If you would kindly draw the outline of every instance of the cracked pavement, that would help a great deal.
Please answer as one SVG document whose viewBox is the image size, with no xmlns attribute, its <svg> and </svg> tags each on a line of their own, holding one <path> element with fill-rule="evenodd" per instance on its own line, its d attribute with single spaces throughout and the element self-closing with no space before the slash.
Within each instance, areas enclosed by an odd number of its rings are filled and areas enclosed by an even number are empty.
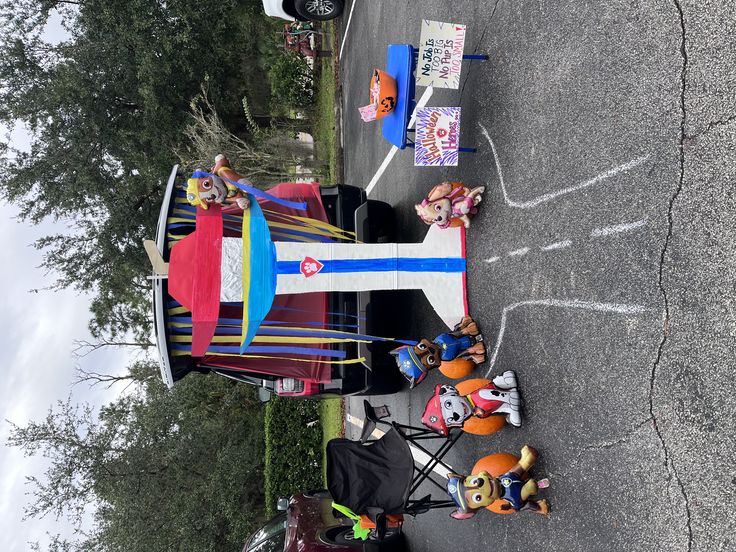
<svg viewBox="0 0 736 552">
<path fill-rule="evenodd" d="M 467 472 L 479 457 L 497 451 L 517 452 L 527 442 L 542 454 L 533 474 L 550 477 L 551 487 L 543 492 L 553 507 L 549 519 L 527 514 L 496 516 L 486 511 L 462 523 L 433 511 L 405 523 L 411 551 L 471 549 L 582 551 L 710 551 L 735 549 L 736 460 L 736 387 L 733 362 L 736 343 L 736 38 L 736 2 L 670 0 L 661 2 L 542 2 L 418 1 L 396 10 L 392 1 L 356 4 L 341 64 L 346 184 L 366 186 L 390 149 L 376 124 L 362 124 L 356 108 L 365 103 L 371 70 L 384 64 L 388 43 L 418 43 L 421 18 L 468 24 L 466 52 L 488 53 L 490 61 L 464 63 L 461 90 L 435 90 L 429 105 L 462 105 L 461 142 L 479 148 L 475 155 L 462 155 L 458 168 L 414 168 L 411 150 L 398 152 L 371 196 L 395 206 L 401 241 L 420 241 L 427 231 L 412 208 L 434 184 L 448 178 L 486 186 L 485 198 L 467 236 L 469 305 L 492 351 L 502 336 L 492 373 L 515 369 L 525 404 L 525 426 L 485 437 L 464 436 L 447 459 L 455 469 Z M 436 372 L 415 390 L 371 399 L 374 404 L 388 404 L 396 420 L 417 424 L 434 385 L 448 380 Z M 409 294 L 401 338 L 433 337 L 444 329 L 420 293 Z M 350 413 L 360 416 L 362 399 L 348 400 Z M 481 378 L 488 363 L 473 373 Z"/>
</svg>

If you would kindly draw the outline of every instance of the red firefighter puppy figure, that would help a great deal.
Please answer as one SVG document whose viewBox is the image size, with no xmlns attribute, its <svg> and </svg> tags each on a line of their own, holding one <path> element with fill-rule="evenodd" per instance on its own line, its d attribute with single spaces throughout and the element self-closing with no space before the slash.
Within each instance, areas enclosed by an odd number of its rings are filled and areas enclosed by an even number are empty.
<svg viewBox="0 0 736 552">
<path fill-rule="evenodd" d="M 473 417 L 484 419 L 494 415 L 505 415 L 506 422 L 515 427 L 520 427 L 522 423 L 521 410 L 521 399 L 517 387 L 516 374 L 512 371 L 506 371 L 483 386 L 478 388 L 466 395 L 461 395 L 455 387 L 450 385 L 437 385 L 434 393 L 427 403 L 422 419 L 422 423 L 434 431 L 447 437 L 451 428 L 462 428 L 467 420 Z"/>
<path fill-rule="evenodd" d="M 487 508 L 502 514 L 522 511 L 529 511 L 545 515 L 549 513 L 549 506 L 546 500 L 531 500 L 540 488 L 545 488 L 550 483 L 545 479 L 538 481 L 529 478 L 528 473 L 538 458 L 538 452 L 528 445 L 523 447 L 520 459 L 506 472 L 496 476 L 486 471 L 480 471 L 467 476 L 452 473 L 448 474 L 447 490 L 458 508 L 450 515 L 456 519 L 469 519 L 475 515 L 480 508 Z M 489 455 L 489 459 L 497 455 Z"/>
<path fill-rule="evenodd" d="M 462 183 L 446 181 L 433 187 L 425 199 L 419 204 L 415 204 L 415 209 L 419 217 L 428 225 L 435 224 L 441 228 L 463 225 L 466 229 L 470 227 L 470 217 L 476 214 L 478 205 L 482 199 L 482 194 L 486 189 L 482 186 L 470 189 Z"/>
<path fill-rule="evenodd" d="M 390 352 L 395 358 L 400 371 L 409 381 L 412 388 L 425 378 L 429 370 L 438 367 L 444 362 L 452 361 L 456 359 L 469 359 L 477 365 L 486 360 L 486 351 L 482 336 L 476 324 L 471 317 L 467 316 L 450 332 L 441 334 L 433 340 L 423 339 L 415 346 L 402 346 Z"/>
<path fill-rule="evenodd" d="M 252 186 L 252 183 L 229 167 L 230 162 L 222 153 L 215 158 L 215 164 L 209 176 L 189 179 L 187 189 L 187 200 L 192 205 L 201 207 L 206 210 L 213 204 L 218 204 L 224 207 L 236 204 L 240 209 L 245 210 L 250 206 L 250 201 L 246 194 L 234 185 L 222 179 L 229 180 Z"/>
</svg>

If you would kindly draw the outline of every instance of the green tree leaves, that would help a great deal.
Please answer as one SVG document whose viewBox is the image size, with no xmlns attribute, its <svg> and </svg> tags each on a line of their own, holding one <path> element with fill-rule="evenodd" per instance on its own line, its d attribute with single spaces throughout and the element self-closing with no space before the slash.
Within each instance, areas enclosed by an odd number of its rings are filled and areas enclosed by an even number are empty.
<svg viewBox="0 0 736 552">
<path fill-rule="evenodd" d="M 242 117 L 241 99 L 248 91 L 253 76 L 244 60 L 258 54 L 261 43 L 275 45 L 271 25 L 256 0 L 80 0 L 76 2 L 45 0 L 16 0 L 0 3 L 0 16 L 8 32 L 0 39 L 0 122 L 11 126 L 21 121 L 34 133 L 30 151 L 10 151 L 7 144 L 0 144 L 0 150 L 7 150 L 0 164 L 3 174 L 0 185 L 3 197 L 17 206 L 21 217 L 35 224 L 47 218 L 69 221 L 69 232 L 41 240 L 35 245 L 45 252 L 44 267 L 59 275 L 57 285 L 95 293 L 92 325 L 94 333 L 116 336 L 140 323 L 144 334 L 150 329 L 141 309 L 145 289 L 146 257 L 141 244 L 143 237 L 152 237 L 166 177 L 174 162 L 173 150 L 183 142 L 190 101 L 200 90 L 201 82 L 208 76 L 211 97 L 225 123 Z M 52 9 L 58 11 L 70 36 L 59 44 L 45 41 L 41 32 Z M 115 301 L 121 308 L 110 308 Z"/>
<path fill-rule="evenodd" d="M 148 380 L 141 393 L 124 396 L 102 409 L 97 416 L 89 407 L 74 407 L 69 401 L 61 402 L 41 421 L 13 427 L 8 444 L 20 447 L 29 455 L 44 455 L 51 464 L 44 477 L 30 478 L 33 501 L 25 513 L 35 517 L 49 514 L 67 519 L 78 527 L 86 507 L 97 504 L 94 530 L 75 543 L 66 543 L 70 550 L 145 552 L 178 550 L 205 551 L 237 550 L 254 527 L 257 514 L 263 509 L 262 496 L 263 444 L 261 407 L 252 388 L 213 375 L 184 379 L 172 390 L 167 390 L 157 379 Z"/>
</svg>

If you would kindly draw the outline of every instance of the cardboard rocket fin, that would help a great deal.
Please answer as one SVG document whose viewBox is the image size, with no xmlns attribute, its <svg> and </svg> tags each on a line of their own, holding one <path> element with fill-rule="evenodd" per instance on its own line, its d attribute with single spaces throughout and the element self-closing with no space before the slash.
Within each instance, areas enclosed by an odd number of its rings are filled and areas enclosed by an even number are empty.
<svg viewBox="0 0 736 552">
<path fill-rule="evenodd" d="M 421 289 L 437 314 L 449 328 L 454 328 L 468 312 L 466 277 L 466 269 L 459 272 L 434 272 L 413 276 L 421 279 Z M 465 261 L 465 227 L 451 227 L 444 230 L 433 224 L 415 254 L 430 255 L 437 257 L 443 257 L 449 260 L 458 259 Z M 403 255 L 408 256 L 412 253 L 402 250 Z M 400 249 L 404 250 L 406 244 L 401 244 Z"/>
<path fill-rule="evenodd" d="M 144 240 L 143 244 L 152 266 L 154 273 L 158 276 L 164 277 L 168 275 L 169 264 L 164 261 L 160 252 L 155 242 L 151 240 Z"/>
</svg>

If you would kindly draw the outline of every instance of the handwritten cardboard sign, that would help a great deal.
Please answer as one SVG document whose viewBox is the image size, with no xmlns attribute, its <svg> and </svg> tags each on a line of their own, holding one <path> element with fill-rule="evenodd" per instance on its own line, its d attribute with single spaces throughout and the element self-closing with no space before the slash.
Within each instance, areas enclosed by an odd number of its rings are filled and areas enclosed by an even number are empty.
<svg viewBox="0 0 736 552">
<path fill-rule="evenodd" d="M 415 146 L 415 166 L 457 166 L 458 162 L 460 122 L 461 107 L 430 107 L 418 110 L 416 123 Z"/>
<path fill-rule="evenodd" d="M 416 73 L 416 84 L 420 86 L 427 86 L 432 85 L 436 87 L 458 89 L 459 87 L 466 29 L 466 25 L 448 23 L 428 20 L 422 20 L 419 51 Z"/>
</svg>

